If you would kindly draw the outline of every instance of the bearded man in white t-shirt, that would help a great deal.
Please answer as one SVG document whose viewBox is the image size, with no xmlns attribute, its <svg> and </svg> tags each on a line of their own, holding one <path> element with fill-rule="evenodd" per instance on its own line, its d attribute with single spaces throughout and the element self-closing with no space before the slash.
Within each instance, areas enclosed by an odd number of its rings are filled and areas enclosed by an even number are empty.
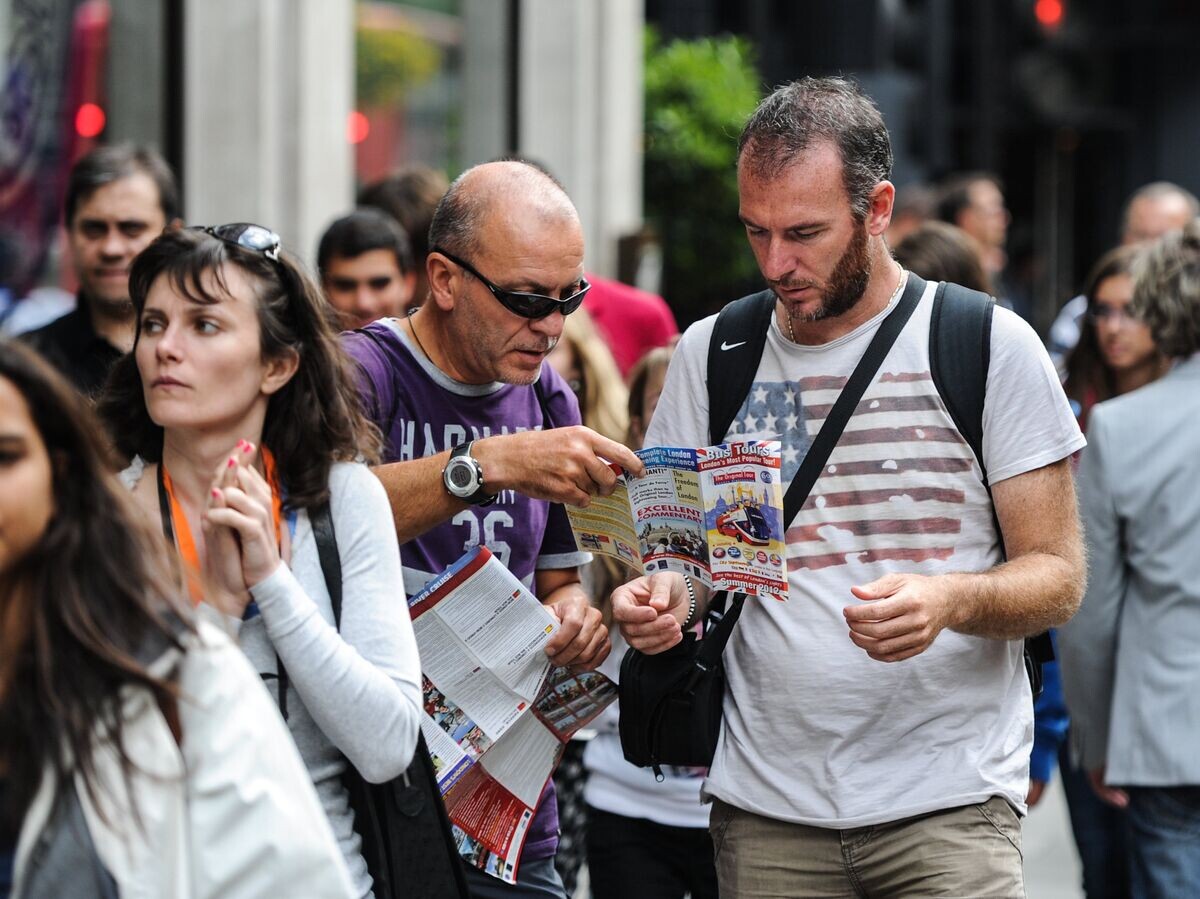
<svg viewBox="0 0 1200 899">
<path fill-rule="evenodd" d="M 983 420 L 983 469 L 951 418 L 930 377 L 929 326 L 934 284 L 930 284 L 868 389 L 787 536 L 790 590 L 787 602 L 750 599 L 724 653 L 728 678 L 721 737 L 705 787 L 722 896 L 1023 896 L 1020 835 L 1033 731 L 1031 692 L 1022 657 L 1022 639 L 1068 620 L 1080 603 L 1085 571 L 1068 457 L 1085 443 L 1035 332 L 1009 310 L 995 309 Z M 749 393 L 727 437 L 783 439 L 784 479 L 790 480 L 838 394 L 907 281 L 884 241 L 894 198 L 889 137 L 877 108 L 854 84 L 840 79 L 805 79 L 779 89 L 761 104 L 738 141 L 739 214 L 760 268 L 778 302 L 762 356 Z M 707 353 L 715 316 L 693 325 L 679 343 L 646 441 L 648 445 L 700 446 L 708 443 Z M 681 575 L 662 573 L 621 586 L 613 595 L 615 617 L 632 647 L 659 652 L 679 642 L 690 598 Z"/>
</svg>

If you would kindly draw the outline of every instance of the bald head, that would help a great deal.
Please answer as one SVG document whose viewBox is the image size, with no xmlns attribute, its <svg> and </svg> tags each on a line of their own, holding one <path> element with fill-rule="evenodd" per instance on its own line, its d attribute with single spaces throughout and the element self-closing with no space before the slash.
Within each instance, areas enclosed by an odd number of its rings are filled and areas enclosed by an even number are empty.
<svg viewBox="0 0 1200 899">
<path fill-rule="evenodd" d="M 547 225 L 566 225 L 571 230 L 581 230 L 578 213 L 562 186 L 550 175 L 533 165 L 522 161 L 507 160 L 486 163 L 470 168 L 452 183 L 436 209 L 430 229 L 430 246 L 460 256 L 473 257 L 478 254 L 487 234 L 496 229 L 508 230 Z"/>
<path fill-rule="evenodd" d="M 584 240 L 579 217 L 566 193 L 548 174 L 527 163 L 501 160 L 470 169 L 452 184 L 436 210 L 430 234 L 431 247 L 427 267 L 431 299 L 418 310 L 428 356 L 449 376 L 466 384 L 504 383 L 529 385 L 537 379 L 543 360 L 560 337 L 565 319 L 561 307 L 545 306 L 546 299 L 560 303 L 581 295 L 584 285 Z"/>
<path fill-rule="evenodd" d="M 1122 242 L 1127 245 L 1155 239 L 1170 231 L 1179 230 L 1200 213 L 1200 205 L 1195 196 L 1185 189 L 1170 182 L 1154 182 L 1141 188 L 1132 195 L 1126 205 L 1123 218 Z"/>
</svg>

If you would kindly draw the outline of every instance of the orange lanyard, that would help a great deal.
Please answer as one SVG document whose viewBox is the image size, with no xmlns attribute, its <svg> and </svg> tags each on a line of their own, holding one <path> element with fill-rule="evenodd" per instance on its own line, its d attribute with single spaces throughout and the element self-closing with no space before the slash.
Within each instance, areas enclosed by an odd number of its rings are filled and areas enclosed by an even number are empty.
<svg viewBox="0 0 1200 899">
<path fill-rule="evenodd" d="M 190 594 L 194 603 L 199 604 L 205 596 L 201 575 L 198 551 L 186 516 L 174 490 L 171 479 L 164 465 L 159 464 L 160 485 L 160 499 L 165 497 L 167 501 L 161 511 L 165 520 L 169 509 L 169 521 L 163 521 L 168 538 L 173 538 L 184 563 Z M 270 485 L 272 494 L 272 519 L 277 542 L 282 544 L 282 501 L 273 454 L 265 447 L 260 448 L 265 480 Z"/>
</svg>

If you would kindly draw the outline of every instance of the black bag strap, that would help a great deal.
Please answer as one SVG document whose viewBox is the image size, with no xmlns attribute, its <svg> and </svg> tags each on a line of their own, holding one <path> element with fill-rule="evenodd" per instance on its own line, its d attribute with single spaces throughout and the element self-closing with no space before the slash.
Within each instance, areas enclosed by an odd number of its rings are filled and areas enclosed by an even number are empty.
<svg viewBox="0 0 1200 899">
<path fill-rule="evenodd" d="M 339 632 L 343 600 L 342 567 L 329 502 L 327 501 L 309 509 L 309 518 L 317 548 L 319 562 L 330 599 L 336 628 Z M 468 890 L 451 833 L 451 823 L 443 802 L 437 801 L 435 808 L 451 863 L 451 875 L 459 897 L 467 897 Z M 423 734 L 419 731 L 413 762 L 400 777 L 407 788 L 414 774 L 425 777 L 433 786 L 433 793 L 437 795 L 436 777 Z M 363 819 L 362 826 L 376 828 L 376 846 L 389 839 L 385 823 L 377 814 L 369 815 L 370 809 L 355 807 L 356 818 Z M 387 891 L 397 895 L 402 871 L 372 872 L 376 881 L 375 894 L 380 897 Z M 392 793 L 386 800 L 396 804 Z M 420 773 L 413 771 L 420 766 Z"/>
<path fill-rule="evenodd" d="M 784 527 L 789 526 L 806 500 L 862 397 L 915 309 L 925 289 L 925 282 L 910 273 L 900 300 L 880 325 L 809 448 L 784 497 Z M 735 593 L 727 613 L 719 601 L 706 617 L 706 635 L 697 654 L 695 679 L 718 662 L 744 605 L 745 595 Z M 718 328 L 714 328 L 710 349 L 717 341 Z M 757 369 L 756 362 L 746 388 L 747 392 Z"/>
<path fill-rule="evenodd" d="M 722 444 L 729 427 L 751 387 L 767 339 L 771 318 L 775 311 L 776 297 L 772 291 L 767 290 L 729 303 L 718 314 L 708 348 L 707 383 L 709 399 L 709 417 L 710 445 Z"/>
<path fill-rule="evenodd" d="M 342 572 L 339 553 L 328 500 L 327 501 L 309 509 L 309 517 L 318 553 L 319 562 L 330 599 L 334 618 L 335 628 L 340 631 L 340 623 L 342 607 Z"/>
<path fill-rule="evenodd" d="M 161 525 L 164 536 L 169 545 L 176 546 L 173 523 L 173 518 L 170 497 L 166 488 L 161 460 L 156 471 L 157 488 L 160 512 Z"/>
<path fill-rule="evenodd" d="M 990 356 L 992 319 L 995 305 L 994 300 L 983 292 L 968 289 L 959 285 L 941 282 L 936 289 L 931 314 L 929 354 L 932 380 L 956 427 L 967 441 L 976 458 L 987 485 L 987 474 L 983 454 L 983 413 Z"/>
<path fill-rule="evenodd" d="M 992 321 L 995 307 L 995 299 L 982 292 L 968 289 L 956 284 L 941 282 L 937 288 L 931 312 L 929 356 L 932 381 L 956 427 L 967 441 L 979 465 L 985 488 L 991 494 L 983 451 L 983 415 L 990 358 Z M 1024 640 L 1025 664 L 1035 698 L 1042 692 L 1042 665 L 1055 659 L 1053 644 L 1047 631 Z M 996 518 L 996 533 L 1002 533 Z"/>
</svg>

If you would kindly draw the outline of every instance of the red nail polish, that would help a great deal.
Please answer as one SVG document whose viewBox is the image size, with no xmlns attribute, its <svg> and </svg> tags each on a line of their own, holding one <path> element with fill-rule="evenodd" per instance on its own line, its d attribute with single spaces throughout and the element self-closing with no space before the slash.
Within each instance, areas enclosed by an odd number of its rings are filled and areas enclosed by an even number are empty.
<svg viewBox="0 0 1200 899">
<path fill-rule="evenodd" d="M 221 492 L 217 488 L 213 488 L 211 492 L 213 498 L 221 498 Z"/>
<path fill-rule="evenodd" d="M 227 467 L 231 468 L 236 465 L 236 460 L 233 456 L 228 460 Z"/>
</svg>

